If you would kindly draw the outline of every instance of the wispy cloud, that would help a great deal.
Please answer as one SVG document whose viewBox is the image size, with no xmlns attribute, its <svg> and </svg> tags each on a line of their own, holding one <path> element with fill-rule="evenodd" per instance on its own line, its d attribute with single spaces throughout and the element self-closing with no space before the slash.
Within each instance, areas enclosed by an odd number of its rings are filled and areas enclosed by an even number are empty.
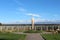
<svg viewBox="0 0 60 40">
<path fill-rule="evenodd" d="M 31 20 L 20 20 L 18 21 L 17 19 L 16 21 L 4 22 L 6 23 L 2 22 L 4 24 L 26 24 L 31 23 Z"/>
<path fill-rule="evenodd" d="M 21 7 L 20 9 L 19 7 L 19 11 L 24 12 L 28 11 L 27 10 Z"/>
<path fill-rule="evenodd" d="M 21 7 L 19 8 L 18 8 L 20 12 L 24 13 L 24 15 L 27 14 L 25 15 L 37 17 L 41 17 L 39 14 L 35 13 L 31 13 L 26 9 L 22 7 Z"/>
<path fill-rule="evenodd" d="M 60 20 L 56 20 L 50 19 L 52 20 L 46 19 L 37 18 L 36 20 L 35 18 L 35 22 L 60 22 Z"/>
<path fill-rule="evenodd" d="M 49 21 L 49 20 L 38 18 L 37 19 L 36 17 L 35 22 L 44 22 Z"/>
<path fill-rule="evenodd" d="M 40 15 L 31 13 L 26 14 L 30 16 L 40 17 Z"/>
<path fill-rule="evenodd" d="M 16 4 L 20 5 L 24 5 L 22 3 L 17 0 L 13 0 Z"/>
<path fill-rule="evenodd" d="M 31 24 L 31 20 L 15 20 L 17 21 L 12 21 L 4 23 L 2 24 Z M 38 18 L 34 20 L 35 23 L 40 22 L 60 22 L 60 20 L 52 20 L 42 19 Z"/>
</svg>

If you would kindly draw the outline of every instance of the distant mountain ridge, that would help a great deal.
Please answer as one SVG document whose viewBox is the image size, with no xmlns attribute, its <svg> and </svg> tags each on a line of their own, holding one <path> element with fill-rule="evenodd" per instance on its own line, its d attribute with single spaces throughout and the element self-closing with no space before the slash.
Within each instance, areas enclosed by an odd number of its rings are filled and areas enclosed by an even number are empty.
<svg viewBox="0 0 60 40">
<path fill-rule="evenodd" d="M 35 24 L 60 24 L 60 22 L 35 22 Z"/>
<path fill-rule="evenodd" d="M 60 24 L 60 22 L 35 22 L 35 24 Z M 31 24 L 31 22 L 29 23 L 30 22 L 24 23 L 26 22 L 22 23 L 18 22 L 16 23 L 17 22 L 13 23 L 1 23 L 4 24 Z"/>
</svg>

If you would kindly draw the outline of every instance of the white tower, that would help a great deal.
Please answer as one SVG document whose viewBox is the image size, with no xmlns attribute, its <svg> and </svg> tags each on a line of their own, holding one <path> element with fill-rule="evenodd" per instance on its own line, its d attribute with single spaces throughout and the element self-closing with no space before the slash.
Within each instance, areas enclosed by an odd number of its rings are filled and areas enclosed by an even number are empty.
<svg viewBox="0 0 60 40">
<path fill-rule="evenodd" d="M 34 30 L 34 20 L 33 15 L 31 20 L 32 26 L 32 30 Z"/>
</svg>

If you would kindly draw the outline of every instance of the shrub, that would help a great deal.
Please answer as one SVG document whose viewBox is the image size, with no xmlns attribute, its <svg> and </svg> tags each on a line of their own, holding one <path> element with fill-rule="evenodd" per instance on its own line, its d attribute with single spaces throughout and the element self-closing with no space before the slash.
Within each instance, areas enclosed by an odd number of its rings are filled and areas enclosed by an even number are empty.
<svg viewBox="0 0 60 40">
<path fill-rule="evenodd" d="M 27 30 L 29 31 L 24 31 L 24 33 L 41 33 L 43 31 L 38 30 L 40 31 L 36 30 Z"/>
</svg>

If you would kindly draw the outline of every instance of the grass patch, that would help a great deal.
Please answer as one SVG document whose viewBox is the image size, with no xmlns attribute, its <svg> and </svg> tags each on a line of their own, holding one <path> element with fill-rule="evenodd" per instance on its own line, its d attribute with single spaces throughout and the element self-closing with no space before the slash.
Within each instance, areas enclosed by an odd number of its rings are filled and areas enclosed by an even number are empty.
<svg viewBox="0 0 60 40">
<path fill-rule="evenodd" d="M 60 34 L 42 34 L 42 37 L 46 40 L 60 40 Z"/>
<path fill-rule="evenodd" d="M 0 40 L 20 40 L 18 39 L 23 40 L 24 40 L 26 35 L 22 34 L 18 34 L 8 33 L 0 33 Z"/>
<path fill-rule="evenodd" d="M 42 33 L 44 31 L 36 30 L 27 30 L 29 31 L 24 31 L 24 33 Z"/>
</svg>

